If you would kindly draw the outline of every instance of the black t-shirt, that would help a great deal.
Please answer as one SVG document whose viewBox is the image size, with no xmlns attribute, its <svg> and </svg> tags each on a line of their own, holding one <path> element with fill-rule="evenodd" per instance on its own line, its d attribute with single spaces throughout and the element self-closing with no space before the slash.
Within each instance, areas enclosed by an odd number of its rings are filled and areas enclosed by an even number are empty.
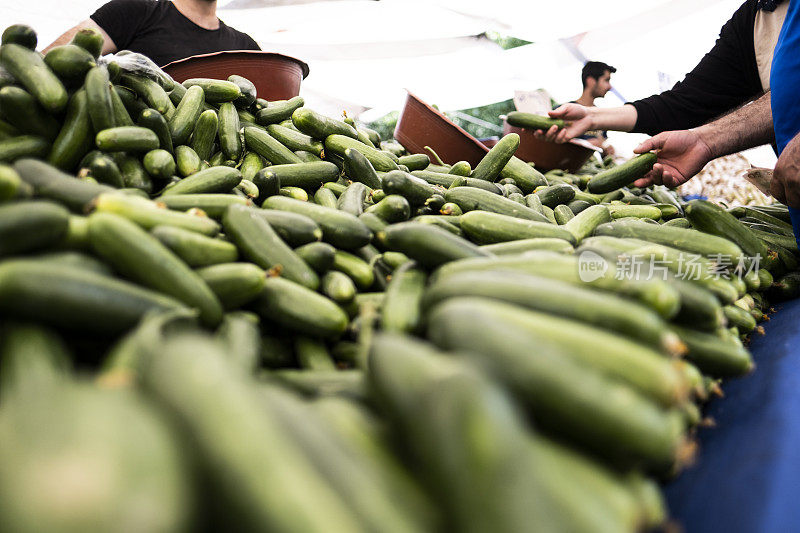
<svg viewBox="0 0 800 533">
<path fill-rule="evenodd" d="M 208 30 L 199 26 L 187 18 L 169 0 L 111 0 L 96 11 L 91 17 L 111 38 L 119 50 L 125 49 L 145 55 L 161 66 L 176 60 L 194 55 L 229 50 L 261 50 L 256 42 L 249 36 L 226 25 L 220 20 L 218 30 Z"/>
<path fill-rule="evenodd" d="M 638 119 L 632 131 L 654 135 L 663 131 L 686 129 L 696 127 L 758 96 L 763 92 L 754 50 L 754 23 L 758 7 L 758 0 L 747 0 L 723 27 L 714 47 L 702 59 L 697 66 L 670 90 L 630 103 L 637 109 Z"/>
</svg>

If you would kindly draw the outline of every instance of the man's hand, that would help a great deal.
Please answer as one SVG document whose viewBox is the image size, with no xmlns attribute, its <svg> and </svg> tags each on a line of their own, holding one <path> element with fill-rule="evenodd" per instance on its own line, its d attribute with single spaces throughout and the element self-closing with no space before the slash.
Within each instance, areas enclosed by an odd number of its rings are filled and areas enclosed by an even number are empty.
<svg viewBox="0 0 800 533">
<path fill-rule="evenodd" d="M 563 143 L 581 135 L 593 128 L 593 119 L 586 107 L 579 104 L 569 103 L 560 106 L 556 109 L 549 112 L 550 117 L 565 120 L 569 124 L 564 128 L 560 128 L 553 126 L 545 132 L 538 130 L 534 132 L 536 138 L 550 142 Z"/>
<path fill-rule="evenodd" d="M 645 187 L 651 184 L 663 184 L 670 188 L 675 187 L 687 181 L 701 170 L 713 157 L 711 150 L 704 140 L 693 129 L 663 132 L 647 140 L 633 150 L 638 154 L 658 149 L 658 157 L 657 162 L 649 173 L 633 184 L 638 187 Z"/>
<path fill-rule="evenodd" d="M 770 187 L 770 192 L 775 199 L 785 204 L 794 208 L 800 208 L 800 133 L 789 142 L 782 152 L 776 164 L 773 174 L 773 178 Z"/>
</svg>

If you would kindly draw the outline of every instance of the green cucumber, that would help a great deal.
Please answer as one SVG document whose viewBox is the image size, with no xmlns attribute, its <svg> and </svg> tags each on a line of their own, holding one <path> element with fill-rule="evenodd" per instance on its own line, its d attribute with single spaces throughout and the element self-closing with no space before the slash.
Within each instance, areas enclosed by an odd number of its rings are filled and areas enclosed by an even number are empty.
<svg viewBox="0 0 800 533">
<path fill-rule="evenodd" d="M 562 281 L 579 286 L 587 286 L 631 298 L 649 307 L 665 318 L 672 318 L 677 313 L 680 306 L 680 296 L 675 288 L 666 282 L 655 278 L 639 280 L 617 278 L 613 263 L 605 272 L 586 269 L 579 257 L 541 250 L 528 252 L 520 256 L 511 255 L 492 258 L 477 258 L 454 262 L 442 267 L 436 275 L 441 278 L 463 271 L 507 271 L 520 272 Z"/>
<path fill-rule="evenodd" d="M 605 235 L 617 237 L 626 237 L 640 239 L 680 249 L 709 257 L 716 256 L 726 257 L 735 264 L 742 255 L 742 250 L 734 243 L 724 238 L 691 229 L 686 229 L 670 226 L 648 224 L 636 219 L 630 220 L 620 220 L 599 225 L 596 229 L 596 235 Z"/>
<path fill-rule="evenodd" d="M 704 374 L 716 377 L 733 377 L 745 375 L 751 371 L 754 367 L 751 355 L 741 344 L 721 337 L 717 334 L 700 332 L 688 328 L 672 327 L 688 347 L 687 359 L 696 365 Z"/>
<path fill-rule="evenodd" d="M 275 176 L 281 187 L 293 186 L 315 191 L 325 183 L 337 180 L 339 176 L 339 169 L 332 163 L 325 161 L 319 161 L 321 162 L 309 163 L 279 164 L 268 167 L 263 170 L 263 175 L 265 179 L 270 180 L 270 176 Z"/>
<path fill-rule="evenodd" d="M 45 138 L 51 141 L 55 139 L 59 132 L 59 122 L 39 105 L 33 96 L 21 88 L 14 86 L 7 86 L 0 89 L 0 116 L 21 133 Z"/>
<path fill-rule="evenodd" d="M 320 285 L 320 292 L 335 302 L 341 305 L 346 305 L 354 300 L 357 290 L 354 282 L 347 274 L 334 270 L 330 270 L 321 278 Z"/>
<path fill-rule="evenodd" d="M 173 226 L 155 226 L 150 233 L 191 267 L 199 267 L 236 261 L 238 257 L 237 248 L 231 243 L 220 239 L 208 237 L 195 232 Z"/>
<path fill-rule="evenodd" d="M 533 221 L 487 211 L 475 210 L 466 213 L 460 217 L 460 227 L 472 240 L 482 244 L 487 244 L 533 238 L 557 238 L 565 240 L 571 244 L 575 244 L 576 240 L 572 233 L 562 227 L 548 223 Z"/>
<path fill-rule="evenodd" d="M 198 269 L 197 273 L 217 297 L 226 310 L 238 309 L 252 301 L 261 293 L 266 277 L 264 270 L 251 263 L 222 263 Z"/>
<path fill-rule="evenodd" d="M 299 131 L 319 140 L 325 140 L 329 136 L 334 134 L 346 136 L 355 140 L 358 138 L 358 132 L 350 125 L 342 121 L 324 116 L 309 109 L 303 107 L 299 107 L 292 112 L 291 117 L 292 122 Z M 258 114 L 261 118 L 263 111 Z"/>
<path fill-rule="evenodd" d="M 122 217 L 107 213 L 94 213 L 89 218 L 89 237 L 92 248 L 122 274 L 137 280 L 147 286 L 171 296 L 199 310 L 201 320 L 208 325 L 216 325 L 222 320 L 222 307 L 215 295 L 202 280 L 181 260 L 155 238 L 134 223 Z"/>
<path fill-rule="evenodd" d="M 134 74 L 126 73 L 120 77 L 119 83 L 133 90 L 149 107 L 154 109 L 166 117 L 175 111 L 175 107 L 164 89 L 157 82 L 145 77 Z"/>
<path fill-rule="evenodd" d="M 346 250 L 353 250 L 363 247 L 372 240 L 372 231 L 361 221 L 353 215 L 333 209 L 281 196 L 271 196 L 265 200 L 263 208 L 294 212 L 309 217 L 319 225 L 323 233 L 323 239 L 338 248 Z"/>
<path fill-rule="evenodd" d="M 626 464 L 644 463 L 649 466 L 666 467 L 675 462 L 680 444 L 682 428 L 672 423 L 668 413 L 632 390 L 575 361 L 569 350 L 557 344 L 542 342 L 538 335 L 513 321 L 507 323 L 504 319 L 519 314 L 519 308 L 488 300 L 473 298 L 454 298 L 433 309 L 430 316 L 429 329 L 432 340 L 442 349 L 453 350 L 488 367 L 494 375 L 513 390 L 532 412 L 538 422 L 561 437 L 588 447 L 601 455 Z M 536 345 L 540 348 L 531 352 L 531 345 Z M 567 329 L 563 333 L 567 338 L 571 331 Z M 591 410 L 586 410 L 585 405 L 593 405 Z"/>
<path fill-rule="evenodd" d="M 382 183 L 383 191 L 389 195 L 396 194 L 405 197 L 411 206 L 419 206 L 425 204 L 428 199 L 439 192 L 438 190 L 424 181 L 400 170 L 389 171 L 383 178 Z"/>
<path fill-rule="evenodd" d="M 179 175 L 185 177 L 195 174 L 201 170 L 201 165 L 202 161 L 196 152 L 189 146 L 182 145 L 175 147 L 174 152 L 175 150 L 176 167 Z"/>
<path fill-rule="evenodd" d="M 299 187 L 289 186 L 284 187 L 282 186 L 279 190 L 279 194 L 290 198 L 303 201 L 307 203 L 309 199 L 308 192 L 304 189 Z"/>
<path fill-rule="evenodd" d="M 459 161 L 452 166 L 448 171 L 449 175 L 450 174 L 467 177 L 471 175 L 472 169 L 468 161 Z"/>
<path fill-rule="evenodd" d="M 320 241 L 323 235 L 322 231 L 317 223 L 307 216 L 297 213 L 272 209 L 262 209 L 256 211 L 260 217 L 266 220 L 275 231 L 286 243 L 292 247 L 300 246 L 309 243 Z"/>
<path fill-rule="evenodd" d="M 616 219 L 629 217 L 638 218 L 644 218 L 656 220 L 662 218 L 662 212 L 658 207 L 646 205 L 636 205 L 614 204 L 607 205 L 607 207 L 612 219 Z"/>
<path fill-rule="evenodd" d="M 63 84 L 46 64 L 41 54 L 18 44 L 11 42 L 0 47 L 0 63 L 30 94 L 34 96 L 45 110 L 51 113 L 60 113 L 67 105 L 69 96 Z"/>
<path fill-rule="evenodd" d="M 95 58 L 88 52 L 79 46 L 72 44 L 64 44 L 50 49 L 44 57 L 45 64 L 60 78 L 71 85 L 77 82 L 82 82 L 84 77 L 89 70 L 95 66 Z"/>
<path fill-rule="evenodd" d="M 735 326 L 742 334 L 748 334 L 755 330 L 757 324 L 755 319 L 751 313 L 734 305 L 728 305 L 722 308 L 729 325 Z"/>
<path fill-rule="evenodd" d="M 590 179 L 587 189 L 590 193 L 600 194 L 601 193 L 608 193 L 625 186 L 641 178 L 650 171 L 657 160 L 657 155 L 653 152 L 648 152 L 636 156 L 626 162 L 599 173 Z"/>
<path fill-rule="evenodd" d="M 145 109 L 149 109 L 145 103 L 139 99 L 133 91 L 125 87 L 114 85 L 113 90 L 117 97 L 112 102 L 115 112 L 115 118 L 116 116 L 116 100 L 121 101 L 127 112 L 130 118 L 139 117 Z"/>
<path fill-rule="evenodd" d="M 291 150 L 275 139 L 264 130 L 260 128 L 252 126 L 246 126 L 244 129 L 245 143 L 248 149 L 254 151 L 271 163 L 275 165 L 298 163 L 302 162 Z"/>
<path fill-rule="evenodd" d="M 158 138 L 160 148 L 172 153 L 174 152 L 174 146 L 172 140 L 172 136 L 170 132 L 170 126 L 162 114 L 154 109 L 146 108 L 140 114 L 136 124 L 142 127 L 147 128 L 154 132 Z"/>
<path fill-rule="evenodd" d="M 181 194 L 214 193 L 219 193 L 228 192 L 238 185 L 242 178 L 241 173 L 237 169 L 224 166 L 212 167 L 195 173 L 166 188 L 162 193 L 162 196 Z"/>
<path fill-rule="evenodd" d="M 266 127 L 267 132 L 289 149 L 293 151 L 302 151 L 309 152 L 317 156 L 321 156 L 324 146 L 322 142 L 314 139 L 310 136 L 300 132 L 294 129 L 285 127 L 278 124 L 271 124 Z"/>
<path fill-rule="evenodd" d="M 481 248 L 495 255 L 518 255 L 529 251 L 538 250 L 546 250 L 569 254 L 574 253 L 574 248 L 569 242 L 562 239 L 554 238 L 530 238 L 485 245 L 481 246 Z"/>
<path fill-rule="evenodd" d="M 0 164 L 0 204 L 19 197 L 22 195 L 26 185 L 22 181 L 20 177 L 12 167 Z"/>
<path fill-rule="evenodd" d="M 105 129 L 98 132 L 95 138 L 95 142 L 98 148 L 105 152 L 145 152 L 159 148 L 160 142 L 157 135 L 151 130 L 147 128 L 136 126 L 121 126 Z"/>
<path fill-rule="evenodd" d="M 208 216 L 215 219 L 221 219 L 228 207 L 233 204 L 244 205 L 250 205 L 251 202 L 243 198 L 228 194 L 188 194 L 161 196 L 158 201 L 164 204 L 171 209 L 181 211 L 185 211 L 194 208 L 200 209 Z"/>
<path fill-rule="evenodd" d="M 254 84 L 248 79 L 244 77 L 236 75 L 232 75 L 227 78 L 227 81 L 234 83 L 240 88 L 240 96 L 234 102 L 238 108 L 243 109 L 249 108 L 256 100 L 257 94 L 257 90 Z"/>
<path fill-rule="evenodd" d="M 53 200 L 65 206 L 75 213 L 84 213 L 91 202 L 101 194 L 105 192 L 111 192 L 115 190 L 105 185 L 91 183 L 86 181 L 76 179 L 69 175 L 42 161 L 31 159 L 20 159 L 14 163 L 14 169 L 23 181 L 33 187 L 36 196 Z"/>
<path fill-rule="evenodd" d="M 366 209 L 366 213 L 372 213 L 388 223 L 395 223 L 404 221 L 409 219 L 411 211 L 410 205 L 406 198 L 397 194 L 389 194 L 380 201 Z"/>
<path fill-rule="evenodd" d="M 608 208 L 603 205 L 595 205 L 584 210 L 566 223 L 563 227 L 575 237 L 577 244 L 594 232 L 597 226 L 611 221 L 611 217 Z"/>
<path fill-rule="evenodd" d="M 566 205 L 562 204 L 557 206 L 554 210 L 554 215 L 559 225 L 563 226 L 567 224 L 575 215 L 571 209 Z"/>
<path fill-rule="evenodd" d="M 664 223 L 665 226 L 670 226 L 682 228 L 687 229 L 691 229 L 692 225 L 687 218 L 680 217 L 669 220 Z"/>
<path fill-rule="evenodd" d="M 561 129 L 567 125 L 563 119 L 555 119 L 536 114 L 518 111 L 511 111 L 506 116 L 506 121 L 509 125 L 534 130 L 542 130 L 547 131 L 554 125 Z"/>
<path fill-rule="evenodd" d="M 211 104 L 216 104 L 234 101 L 241 97 L 241 90 L 237 84 L 231 81 L 206 78 L 194 78 L 185 80 L 182 84 L 188 91 L 193 87 L 197 86 L 202 89 L 205 96 L 205 100 Z"/>
<path fill-rule="evenodd" d="M 490 253 L 483 250 L 466 240 L 436 226 L 415 222 L 405 222 L 389 226 L 377 235 L 378 240 L 385 249 L 404 253 L 425 268 L 435 268 L 443 264 L 461 259 L 479 257 L 489 257 Z"/>
<path fill-rule="evenodd" d="M 345 331 L 348 323 L 347 316 L 341 308 L 329 299 L 301 285 L 283 278 L 274 277 L 266 279 L 264 288 L 254 304 L 255 311 L 265 320 L 271 323 L 275 323 L 289 330 L 313 337 L 337 337 Z"/>
<path fill-rule="evenodd" d="M 374 148 L 370 147 L 355 139 L 342 134 L 335 134 L 325 137 L 324 141 L 326 153 L 329 152 L 344 158 L 344 153 L 349 148 L 359 151 L 368 159 L 376 171 L 392 171 L 398 168 L 396 163 L 384 153 Z"/>
<path fill-rule="evenodd" d="M 292 117 L 293 112 L 304 105 L 304 99 L 298 95 L 287 100 L 267 102 L 266 107 L 260 109 L 256 115 L 256 122 L 261 125 L 267 125 L 281 122 Z"/>
<path fill-rule="evenodd" d="M 100 154 L 94 157 L 86 168 L 90 175 L 100 183 L 104 183 L 113 187 L 120 189 L 125 187 L 125 178 L 123 178 L 122 173 L 114 159 L 104 154 Z"/>
<path fill-rule="evenodd" d="M 93 68 L 87 73 L 84 84 L 84 89 L 86 93 L 89 107 L 89 113 L 94 131 L 97 132 L 119 126 L 116 122 L 114 111 L 114 106 L 111 96 L 111 92 L 108 71 L 105 67 L 98 66 Z"/>
<path fill-rule="evenodd" d="M 240 129 L 240 121 L 235 106 L 229 102 L 221 104 L 219 111 L 219 136 L 220 148 L 227 158 L 233 160 L 238 160 L 241 155 L 243 147 L 239 131 Z"/>
<path fill-rule="evenodd" d="M 60 241 L 67 231 L 69 219 L 69 213 L 63 206 L 47 201 L 32 201 L 28 202 L 8 204 L 0 206 L 0 257 L 4 257 L 51 247 Z"/>
<path fill-rule="evenodd" d="M 338 209 L 338 200 L 336 195 L 331 189 L 324 187 L 320 187 L 314 194 L 314 202 L 318 205 L 334 209 Z"/>
<path fill-rule="evenodd" d="M 483 190 L 471 187 L 458 187 L 447 190 L 444 196 L 447 201 L 455 203 L 465 212 L 476 210 L 486 211 L 538 222 L 548 223 L 548 219 L 535 210 L 503 197 Z"/>
<path fill-rule="evenodd" d="M 422 323 L 422 300 L 427 278 L 426 274 L 412 262 L 407 262 L 396 269 L 393 273 L 386 291 L 386 296 L 381 311 L 381 326 L 384 331 L 402 333 L 412 333 L 418 331 Z"/>
<path fill-rule="evenodd" d="M 151 178 L 144 168 L 139 158 L 122 152 L 117 152 L 112 155 L 114 160 L 120 170 L 126 188 L 142 190 L 147 196 L 151 193 L 153 186 Z"/>
<path fill-rule="evenodd" d="M 193 442 L 197 442 L 196 453 L 204 465 L 215 466 L 209 469 L 211 486 L 218 487 L 220 508 L 235 512 L 237 523 L 245 530 L 302 531 L 328 531 L 335 533 L 361 530 L 356 516 L 308 459 L 281 423 L 280 413 L 239 366 L 232 364 L 222 345 L 215 343 L 212 337 L 185 335 L 165 342 L 163 357 L 153 357 L 143 372 L 143 382 L 160 404 L 166 407 Z M 238 436 L 234 442 L 224 436 L 230 429 Z M 251 503 L 236 511 L 244 500 Z M 258 443 L 270 442 L 268 449 Z"/>
<path fill-rule="evenodd" d="M 102 52 L 104 41 L 102 34 L 97 29 L 89 27 L 78 30 L 73 37 L 72 43 L 88 51 L 94 58 L 98 58 Z"/>
<path fill-rule="evenodd" d="M 337 209 L 358 216 L 363 213 L 366 199 L 369 192 L 367 186 L 359 182 L 352 182 L 339 197 L 337 201 Z"/>
<path fill-rule="evenodd" d="M 373 189 L 380 189 L 382 186 L 382 181 L 378 176 L 373 166 L 363 153 L 353 148 L 346 148 L 343 154 L 344 168 L 346 175 L 353 181 L 360 182 Z"/>
<path fill-rule="evenodd" d="M 491 182 L 496 181 L 502 170 L 513 156 L 520 144 L 520 137 L 515 133 L 510 133 L 501 138 L 489 151 L 481 160 L 472 172 L 471 177 Z"/>
<path fill-rule="evenodd" d="M 0 140 L 0 162 L 13 162 L 19 159 L 32 157 L 41 158 L 46 158 L 51 149 L 50 143 L 44 138 L 26 135 L 22 135 L 4 140 Z"/>
<path fill-rule="evenodd" d="M 575 195 L 575 190 L 572 186 L 562 183 L 548 186 L 536 191 L 534 194 L 540 198 L 542 204 L 554 209 L 557 205 L 570 203 Z"/>
<path fill-rule="evenodd" d="M 523 273 L 495 271 L 483 272 L 472 272 L 467 271 L 448 276 L 432 284 L 425 292 L 424 304 L 427 309 L 447 299 L 463 296 L 478 297 L 498 300 L 548 314 L 571 319 L 590 326 L 617 333 L 669 355 L 681 355 L 685 350 L 678 338 L 667 330 L 665 323 L 657 313 L 644 306 L 619 297 L 561 281 Z"/>
<path fill-rule="evenodd" d="M 344 273 L 352 279 L 358 289 L 364 291 L 368 289 L 373 285 L 374 279 L 374 273 L 372 267 L 366 262 L 359 257 L 344 251 L 336 250 L 332 269 Z"/>
<path fill-rule="evenodd" d="M 173 145 L 183 145 L 187 144 L 202 111 L 205 102 L 203 90 L 199 87 L 194 86 L 189 88 L 178 105 L 175 112 L 169 120 L 169 127 Z"/>
<path fill-rule="evenodd" d="M 114 114 L 114 121 L 117 126 L 133 126 L 135 125 L 124 103 L 115 88 L 111 87 L 109 91 L 112 104 L 112 110 Z"/>
<path fill-rule="evenodd" d="M 168 151 L 161 149 L 156 149 L 146 153 L 142 162 L 145 169 L 153 178 L 161 179 L 165 180 L 170 178 L 175 175 L 176 170 L 176 166 L 174 158 Z"/>
<path fill-rule="evenodd" d="M 316 289 L 319 285 L 319 279 L 315 272 L 283 241 L 259 211 L 252 208 L 236 205 L 232 205 L 225 214 L 223 218 L 223 225 L 228 236 L 234 241 L 244 257 L 266 270 L 276 269 L 279 275 L 311 289 Z"/>
<path fill-rule="evenodd" d="M 89 115 L 88 103 L 85 91 L 79 91 L 74 94 L 69 103 L 65 120 L 61 130 L 55 140 L 48 156 L 48 162 L 59 169 L 72 172 L 80 161 L 92 147 L 93 143 L 92 127 Z"/>
<path fill-rule="evenodd" d="M 37 45 L 38 40 L 36 32 L 32 27 L 24 24 L 14 24 L 5 28 L 2 34 L 2 40 L 0 41 L 3 45 L 13 43 L 24 47 L 30 50 L 35 50 Z"/>
<path fill-rule="evenodd" d="M 740 247 L 748 256 L 767 259 L 767 248 L 761 240 L 748 228 L 732 215 L 720 207 L 710 202 L 701 200 L 692 200 L 687 205 L 685 209 L 686 218 L 691 222 L 692 226 L 700 231 L 728 239 Z"/>
<path fill-rule="evenodd" d="M 399 164 L 406 166 L 410 171 L 419 170 L 423 170 L 428 167 L 430 163 L 430 159 L 428 155 L 424 154 L 408 154 L 410 155 L 400 156 L 399 160 Z"/>
<path fill-rule="evenodd" d="M 512 157 L 500 173 L 501 178 L 512 178 L 516 184 L 524 193 L 529 194 L 533 192 L 536 187 L 543 185 L 547 185 L 547 181 L 541 173 L 528 164 L 516 157 Z"/>
<path fill-rule="evenodd" d="M 328 243 L 318 242 L 312 242 L 299 247 L 294 250 L 301 258 L 319 274 L 324 274 L 332 268 L 334 263 L 336 253 L 336 249 Z"/>
<path fill-rule="evenodd" d="M 214 143 L 217 136 L 219 121 L 216 110 L 207 110 L 202 112 L 196 121 L 192 135 L 191 144 L 192 149 L 196 152 L 199 158 L 206 161 L 211 157 Z"/>
<path fill-rule="evenodd" d="M 29 320 L 55 326 L 107 334 L 118 334 L 134 327 L 147 312 L 179 308 L 183 305 L 172 298 L 119 279 L 80 268 L 66 266 L 55 262 L 32 260 L 9 260 L 0 264 L 0 314 L 19 320 Z"/>
</svg>

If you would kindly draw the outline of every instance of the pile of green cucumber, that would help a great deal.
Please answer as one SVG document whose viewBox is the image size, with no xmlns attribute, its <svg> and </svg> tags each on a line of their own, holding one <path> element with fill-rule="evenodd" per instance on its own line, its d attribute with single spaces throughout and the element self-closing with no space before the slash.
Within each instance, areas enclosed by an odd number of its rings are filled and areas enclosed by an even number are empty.
<svg viewBox="0 0 800 533">
<path fill-rule="evenodd" d="M 775 301 L 800 295 L 798 256 L 785 205 L 726 209 L 705 201 L 684 202 L 664 187 L 635 188 L 631 184 L 653 166 L 649 153 L 622 165 L 596 164 L 587 173 L 541 172 L 514 156 L 520 137 L 509 133 L 478 164 L 431 162 L 349 119 L 324 116 L 304 106 L 303 98 L 269 102 L 257 97 L 254 85 L 240 76 L 175 82 L 162 72 L 127 72 L 116 63 L 98 59 L 103 37 L 89 29 L 44 56 L 35 51 L 36 33 L 24 25 L 6 29 L 0 49 L 0 518 L 4 531 L 186 531 L 200 528 L 276 532 L 620 532 L 652 530 L 670 519 L 658 486 L 695 458 L 695 429 L 704 423 L 703 404 L 721 393 L 725 380 L 745 375 L 755 367 L 746 344 Z M 640 276 L 624 275 L 634 263 Z"/>
</svg>

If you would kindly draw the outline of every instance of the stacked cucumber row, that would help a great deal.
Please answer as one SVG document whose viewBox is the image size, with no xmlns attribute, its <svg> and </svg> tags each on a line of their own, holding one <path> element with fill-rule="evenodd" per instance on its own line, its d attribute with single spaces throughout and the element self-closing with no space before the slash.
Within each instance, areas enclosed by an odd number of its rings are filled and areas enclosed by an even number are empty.
<svg viewBox="0 0 800 533">
<path fill-rule="evenodd" d="M 514 156 L 520 138 L 506 135 L 473 170 L 467 162 L 434 163 L 352 122 L 314 113 L 299 98 L 266 103 L 246 78 L 189 80 L 179 85 L 154 66 L 132 72 L 97 58 L 103 39 L 91 31 L 79 33 L 74 43 L 40 56 L 33 29 L 7 28 L 0 51 L 0 481 L 0 518 L 8 531 L 184 531 L 200 528 L 303 532 L 399 531 L 641 531 L 663 524 L 668 517 L 657 483 L 678 473 L 694 456 L 694 428 L 703 422 L 702 403 L 721 392 L 722 380 L 747 374 L 754 366 L 744 343 L 766 317 L 769 297 L 795 297 L 800 284 L 785 206 L 725 210 L 705 201 L 682 202 L 667 189 L 630 187 L 653 164 L 652 154 L 589 174 L 541 173 Z"/>
</svg>

